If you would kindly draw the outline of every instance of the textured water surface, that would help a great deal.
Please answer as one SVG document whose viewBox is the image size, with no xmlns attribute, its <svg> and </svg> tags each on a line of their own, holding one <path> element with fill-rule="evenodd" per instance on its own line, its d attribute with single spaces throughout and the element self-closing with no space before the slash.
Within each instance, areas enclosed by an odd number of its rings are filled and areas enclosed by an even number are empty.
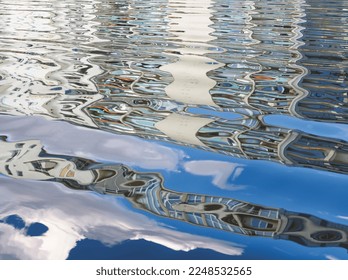
<svg viewBox="0 0 348 280">
<path fill-rule="evenodd" d="M 348 193 L 348 59 L 348 5 L 345 1 L 279 0 L 275 1 L 173 0 L 71 1 L 1 1 L 0 6 L 0 202 L 0 259 L 63 259 L 67 258 L 156 259 L 346 259 L 348 244 L 348 211 L 346 200 Z"/>
</svg>

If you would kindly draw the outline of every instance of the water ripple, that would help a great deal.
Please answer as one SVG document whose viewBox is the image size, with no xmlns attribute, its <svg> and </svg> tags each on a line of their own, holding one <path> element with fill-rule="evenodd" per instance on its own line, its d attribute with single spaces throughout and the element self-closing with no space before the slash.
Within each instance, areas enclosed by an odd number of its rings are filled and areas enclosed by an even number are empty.
<svg viewBox="0 0 348 280">
<path fill-rule="evenodd" d="M 347 153 L 347 142 L 308 134 L 300 130 L 290 130 L 285 127 L 266 124 L 262 117 L 268 115 L 288 115 L 318 121 L 347 123 L 347 25 L 347 3 L 336 7 L 331 1 L 325 4 L 326 10 L 309 1 L 302 0 L 286 1 L 244 1 L 206 0 L 197 2 L 192 0 L 122 1 L 67 1 L 63 3 L 52 1 L 21 1 L 21 8 L 7 1 L 0 3 L 2 23 L 0 38 L 1 67 L 0 72 L 0 109 L 2 113 L 14 115 L 39 115 L 51 119 L 57 119 L 116 133 L 136 135 L 140 137 L 167 141 L 249 159 L 265 159 L 292 165 L 311 167 L 346 173 Z M 241 117 L 219 118 L 215 111 L 235 112 Z M 191 108 L 205 109 L 201 114 Z M 305 152 L 305 146 L 310 147 L 311 152 Z M 324 12 L 328 14 L 321 21 Z"/>
</svg>

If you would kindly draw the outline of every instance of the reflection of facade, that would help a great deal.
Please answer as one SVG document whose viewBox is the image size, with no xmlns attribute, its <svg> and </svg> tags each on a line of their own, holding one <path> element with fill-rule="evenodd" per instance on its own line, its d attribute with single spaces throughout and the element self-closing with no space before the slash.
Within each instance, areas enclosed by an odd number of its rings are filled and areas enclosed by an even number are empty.
<svg viewBox="0 0 348 280">
<path fill-rule="evenodd" d="M 100 129 L 129 134 L 135 134 L 142 137 L 172 141 L 234 156 L 250 159 L 272 160 L 291 165 L 319 168 L 343 173 L 347 172 L 348 154 L 348 147 L 347 143 L 286 129 L 265 124 L 261 118 L 247 118 L 231 120 L 218 119 L 209 117 L 174 113 L 163 110 L 157 110 L 156 103 L 144 98 L 123 98 L 115 100 L 106 101 L 102 100 L 91 105 L 87 110 L 95 123 Z"/>
<path fill-rule="evenodd" d="M 10 94 L 0 98 L 4 108 L 8 108 L 7 112 L 15 116 L 20 109 L 27 114 L 34 114 L 57 119 L 67 120 L 74 123 L 117 133 L 136 135 L 145 138 L 163 140 L 200 148 L 211 151 L 248 159 L 270 160 L 290 165 L 316 168 L 343 173 L 348 173 L 348 146 L 346 142 L 317 136 L 265 124 L 261 118 L 243 118 L 231 120 L 221 119 L 178 112 L 175 112 L 175 103 L 166 99 L 126 98 L 117 98 L 101 99 L 101 95 L 66 96 L 62 95 L 53 96 L 37 95 L 35 99 L 21 99 L 16 95 Z M 19 106 L 14 105 L 21 100 Z"/>
<path fill-rule="evenodd" d="M 305 43 L 299 49 L 304 56 L 299 62 L 302 66 L 308 69 L 308 73 L 299 84 L 309 91 L 308 97 L 300 100 L 297 104 L 299 114 L 303 117 L 316 120 L 335 121 L 347 123 L 348 115 L 348 86 L 347 45 L 348 32 L 347 23 L 347 12 L 339 13 L 341 11 L 348 11 L 348 1 L 340 1 L 335 3 L 330 1 L 326 1 L 306 0 L 307 5 L 303 6 L 306 16 L 306 21 L 302 24 L 305 29 L 302 32 L 304 37 L 300 39 Z M 316 6 L 320 3 L 320 11 Z"/>
<path fill-rule="evenodd" d="M 163 179 L 159 173 L 138 173 L 123 165 L 101 165 L 86 159 L 64 156 L 46 154 L 38 141 L 8 142 L 1 141 L 0 146 L 2 157 L 0 161 L 0 172 L 10 177 L 40 180 L 53 180 L 61 182 L 70 188 L 81 190 L 90 189 L 103 194 L 114 195 L 122 195 L 132 202 L 135 207 L 142 209 L 161 216 L 184 221 L 193 224 L 251 236 L 263 236 L 291 240 L 306 246 L 333 246 L 348 247 L 348 227 L 326 221 L 311 215 L 287 211 L 282 209 L 271 208 L 229 198 L 177 192 L 166 189 L 162 186 Z"/>
<path fill-rule="evenodd" d="M 0 86 L 0 112 L 13 115 L 38 115 L 119 133 L 131 134 L 146 138 L 165 140 L 249 159 L 271 160 L 291 165 L 310 167 L 345 173 L 348 167 L 348 150 L 347 143 L 265 124 L 258 115 L 273 113 L 286 113 L 297 114 L 298 108 L 309 108 L 303 98 L 308 93 L 298 85 L 306 73 L 306 67 L 296 65 L 302 59 L 299 51 L 302 21 L 305 16 L 301 1 L 282 1 L 270 6 L 262 1 L 252 2 L 230 10 L 227 16 L 225 6 L 215 5 L 226 1 L 204 1 L 201 6 L 195 1 L 165 0 L 145 3 L 156 11 L 156 17 L 136 1 L 126 1 L 119 3 L 98 4 L 88 9 L 77 3 L 74 9 L 58 13 L 59 20 L 53 22 L 58 31 L 56 37 L 47 39 L 44 47 L 34 40 L 32 53 L 27 52 L 27 46 L 14 57 L 8 52 L 1 52 L 2 63 Z M 241 119 L 228 120 L 186 113 L 190 105 L 216 107 L 238 112 L 249 116 Z M 345 121 L 344 114 L 326 118 L 327 110 L 322 111 L 318 101 L 314 119 Z M 8 20 L 15 28 L 14 36 L 27 38 L 38 34 L 16 28 L 15 15 L 10 15 Z M 190 29 L 187 14 L 193 22 L 201 24 L 199 30 Z M 46 30 L 51 25 L 40 21 L 38 29 Z M 37 18 L 27 15 L 26 19 L 32 26 Z M 7 39 L 0 43 L 6 50 L 9 46 Z M 300 97 L 303 107 L 296 105 Z M 83 18 L 88 18 L 88 24 L 83 24 Z M 268 16 L 274 13 L 278 18 Z M 75 41 L 80 45 L 75 49 Z M 114 10 L 111 16 L 109 10 Z"/>
<path fill-rule="evenodd" d="M 218 38 L 213 43 L 225 48 L 226 52 L 220 55 L 209 55 L 219 61 L 225 61 L 225 65 L 209 73 L 217 82 L 217 86 L 210 91 L 218 105 L 225 109 L 242 107 L 247 112 L 249 108 L 260 114 L 267 114 L 272 113 L 297 115 L 296 108 L 296 101 L 307 94 L 306 90 L 298 86 L 298 83 L 307 72 L 305 68 L 298 66 L 296 62 L 300 59 L 301 55 L 297 49 L 300 44 L 301 30 L 300 22 L 304 15 L 301 6 L 302 1 L 276 1 L 271 5 L 266 1 L 249 1 L 248 5 L 240 4 L 237 9 L 231 6 L 231 11 L 228 15 L 228 21 L 225 17 L 226 6 L 216 7 L 213 20 L 215 24 L 211 27 L 215 29 L 214 35 Z"/>
<path fill-rule="evenodd" d="M 90 95 L 72 95 L 50 94 L 44 94 L 26 95 L 16 91 L 14 91 L 6 95 L 0 96 L 1 108 L 4 113 L 11 115 L 38 115 L 43 116 L 46 118 L 57 120 L 66 120 L 81 125 L 95 127 L 94 123 L 90 118 L 86 118 L 85 107 L 102 98 L 102 95 L 98 94 Z"/>
<path fill-rule="evenodd" d="M 123 22 L 124 14 L 103 19 L 101 31 L 95 33 L 103 39 L 108 38 L 117 46 L 123 49 L 120 54 L 111 59 L 107 56 L 99 56 L 96 60 L 107 72 L 96 78 L 100 90 L 108 95 L 169 99 L 191 106 L 206 106 L 220 110 L 233 111 L 244 115 L 287 114 L 316 120 L 346 122 L 347 118 L 341 115 L 340 105 L 344 104 L 346 88 L 334 88 L 336 98 L 331 99 L 332 107 L 327 103 L 327 96 L 315 94 L 303 79 L 314 72 L 308 73 L 311 63 L 302 64 L 303 35 L 307 10 L 302 0 L 289 2 L 279 1 L 270 6 L 266 1 L 249 1 L 247 5 L 234 3 L 226 14 L 227 1 L 204 1 L 198 5 L 196 1 L 167 1 L 169 9 L 163 9 L 160 17 L 156 18 L 156 24 L 150 15 L 144 15 L 142 10 L 134 8 L 129 9 L 129 21 Z M 343 71 L 345 62 L 339 61 L 337 68 Z M 126 33 L 128 39 L 124 42 L 121 36 Z M 341 34 L 336 36 L 344 39 L 343 29 Z M 116 28 L 122 20 L 122 29 Z M 153 4 L 155 8 L 160 9 L 160 4 Z M 334 73 L 336 68 L 330 67 L 330 72 Z M 345 78 L 340 74 L 340 80 Z M 317 87 L 316 82 L 312 86 Z M 137 6 L 135 1 L 132 5 Z M 188 24 L 189 17 L 191 25 Z"/>
</svg>

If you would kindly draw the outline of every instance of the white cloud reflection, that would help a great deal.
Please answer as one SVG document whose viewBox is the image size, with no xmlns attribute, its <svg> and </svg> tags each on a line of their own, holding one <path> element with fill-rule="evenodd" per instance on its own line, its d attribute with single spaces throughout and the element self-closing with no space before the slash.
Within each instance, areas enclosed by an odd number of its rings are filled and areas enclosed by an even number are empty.
<svg viewBox="0 0 348 280">
<path fill-rule="evenodd" d="M 227 162 L 222 161 L 206 160 L 200 160 L 198 161 L 189 161 L 183 164 L 186 171 L 190 173 L 195 175 L 208 176 L 212 176 L 213 178 L 212 183 L 216 186 L 222 189 L 233 190 L 237 190 L 245 188 L 246 186 L 236 185 L 227 181 L 235 181 L 242 173 L 244 169 L 244 165 Z"/>
<path fill-rule="evenodd" d="M 104 161 L 120 162 L 124 164 L 150 169 L 157 169 L 176 170 L 180 162 L 186 155 L 181 150 L 169 148 L 159 144 L 134 137 L 110 133 L 99 130 L 80 127 L 61 121 L 51 121 L 40 117 L 28 116 L 21 117 L 5 116 L 0 116 L 1 120 L 1 135 L 10 135 L 10 141 L 36 139 L 40 139 L 46 150 L 50 153 L 54 153 L 75 156 Z"/>
<path fill-rule="evenodd" d="M 107 244 L 113 245 L 125 240 L 135 240 L 142 239 L 162 245 L 174 250 L 188 251 L 197 248 L 211 249 L 217 252 L 229 255 L 241 255 L 243 251 L 242 247 L 233 243 L 183 232 L 161 225 L 144 215 L 129 211 L 116 197 L 110 197 L 95 195 L 88 192 L 74 191 L 51 182 L 30 182 L 0 177 L 0 219 L 13 214 L 19 215 L 27 224 L 39 221 L 50 229 L 42 236 L 33 237 L 27 236 L 20 230 L 6 224 L 0 224 L 0 258 L 5 259 L 64 259 L 68 257 L 70 250 L 76 246 L 76 242 L 85 238 L 95 239 Z"/>
</svg>

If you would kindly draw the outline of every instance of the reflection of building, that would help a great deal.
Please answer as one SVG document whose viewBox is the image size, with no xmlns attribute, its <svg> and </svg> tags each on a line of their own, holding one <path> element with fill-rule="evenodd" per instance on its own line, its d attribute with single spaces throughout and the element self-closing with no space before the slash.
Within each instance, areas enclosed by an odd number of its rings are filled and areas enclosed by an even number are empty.
<svg viewBox="0 0 348 280">
<path fill-rule="evenodd" d="M 348 121 L 348 85 L 347 44 L 348 33 L 347 22 L 347 17 L 348 1 L 333 2 L 329 1 L 305 0 L 307 5 L 303 6 L 306 16 L 306 21 L 301 25 L 305 28 L 302 32 L 303 36 L 301 39 L 304 43 L 298 50 L 304 55 L 298 63 L 308 69 L 308 73 L 301 82 L 300 86 L 306 88 L 309 92 L 307 97 L 298 101 L 297 106 L 297 111 L 302 117 L 315 120 L 333 121 L 347 123 Z"/>
<path fill-rule="evenodd" d="M 250 1 L 241 5 L 237 3 L 230 4 L 225 1 L 205 1 L 198 5 L 196 1 L 168 1 L 168 9 L 162 9 L 155 22 L 151 16 L 143 14 L 143 9 L 129 8 L 128 22 L 124 20 L 124 12 L 102 20 L 100 29 L 95 34 L 114 43 L 121 51 L 111 58 L 107 55 L 99 56 L 96 61 L 107 71 L 95 79 L 101 91 L 108 95 L 169 99 L 191 106 L 206 106 L 220 110 L 233 111 L 244 115 L 285 114 L 325 121 L 347 122 L 346 116 L 341 114 L 344 101 L 347 97 L 343 74 L 345 67 L 343 59 L 329 69 L 330 73 L 321 73 L 320 80 L 331 80 L 330 75 L 334 75 L 337 67 L 342 88 L 325 86 L 320 91 L 330 90 L 329 94 L 316 94 L 310 91 L 312 87 L 318 88 L 318 78 L 310 85 L 301 81 L 309 81 L 306 77 L 315 75 L 311 60 L 304 64 L 301 50 L 305 50 L 304 42 L 312 45 L 310 40 L 303 39 L 301 35 L 309 33 L 304 28 L 310 25 L 310 21 L 305 22 L 307 9 L 303 0 L 290 1 L 279 1 L 270 6 L 267 1 Z M 342 40 L 346 31 L 342 31 L 337 37 Z M 154 9 L 160 9 L 160 3 L 155 4 Z M 341 45 L 339 41 L 331 49 Z M 225 9 L 231 4 L 228 14 Z M 341 51 L 337 56 L 344 57 Z M 333 105 L 329 106 L 328 97 Z M 117 27 L 122 24 L 122 29 Z"/>
<path fill-rule="evenodd" d="M 303 98 L 308 93 L 297 85 L 307 72 L 304 66 L 297 66 L 302 57 L 299 51 L 303 20 L 305 16 L 301 1 L 281 1 L 271 6 L 263 1 L 249 1 L 247 5 L 237 6 L 226 14 L 226 2 L 206 0 L 202 5 L 195 1 L 163 0 L 139 5 L 144 1 L 126 1 L 119 3 L 98 4 L 90 9 L 84 9 L 82 4 L 76 3 L 74 9 L 58 13 L 59 19 L 51 23 L 59 32 L 42 45 L 37 41 L 33 42 L 33 52 L 27 52 L 27 44 L 15 46 L 21 50 L 14 56 L 7 52 L 0 52 L 2 64 L 0 84 L 0 112 L 13 115 L 37 115 L 118 133 L 131 134 L 146 138 L 165 140 L 249 159 L 271 160 L 291 165 L 310 167 L 345 173 L 348 169 L 348 150 L 347 143 L 265 124 L 259 115 L 271 113 L 286 113 L 297 114 L 297 109 L 310 106 Z M 191 105 L 217 107 L 238 112 L 249 117 L 232 120 L 223 119 L 186 113 Z M 15 24 L 17 18 L 11 14 L 8 19 L 15 28 L 14 36 L 27 38 L 38 34 L 34 32 L 24 31 Z M 320 102 L 315 101 L 315 119 L 344 120 L 344 115 L 325 118 L 327 111 L 322 112 Z M 54 28 L 46 22 L 39 21 L 38 29 Z M 36 18 L 29 15 L 25 19 L 35 26 Z M 156 12 L 156 16 L 148 12 L 144 5 Z M 1 40 L 0 45 L 9 48 L 9 44 Z M 303 107 L 295 105 L 300 97 Z M 194 21 L 197 25 L 191 29 L 189 23 Z M 84 24 L 83 18 L 88 18 L 88 24 Z M 312 111 L 306 116 L 314 116 Z"/>
<path fill-rule="evenodd" d="M 79 184 L 84 185 L 92 184 L 96 178 L 95 173 L 91 170 L 85 169 L 85 165 L 91 162 L 77 159 L 76 157 L 76 161 L 66 159 L 63 157 L 45 157 L 41 143 L 36 140 L 29 140 L 31 141 L 15 142 L 0 142 L 0 172 L 8 176 L 16 178 L 27 178 L 37 180 L 61 180 L 71 180 Z"/>
<path fill-rule="evenodd" d="M 246 118 L 227 120 L 195 115 L 173 113 L 162 108 L 157 110 L 158 105 L 150 99 L 140 98 L 115 98 L 117 99 L 102 100 L 93 104 L 86 109 L 97 126 L 101 129 L 119 133 L 134 134 L 141 137 L 166 140 L 201 148 L 234 156 L 250 159 L 272 160 L 290 165 L 311 167 L 346 173 L 348 160 L 348 146 L 346 142 L 307 134 L 299 131 L 294 131 L 265 124 L 261 118 Z M 158 104 L 165 104 L 164 101 Z"/>
<path fill-rule="evenodd" d="M 38 115 L 43 116 L 46 118 L 58 120 L 66 120 L 81 125 L 95 127 L 94 123 L 90 118 L 86 118 L 86 114 L 84 111 L 87 106 L 102 98 L 102 95 L 98 94 L 90 95 L 73 95 L 51 94 L 43 94 L 27 95 L 17 91 L 13 91 L 6 95 L 0 97 L 1 109 L 3 113 L 14 115 Z"/>
<path fill-rule="evenodd" d="M 212 34 L 217 37 L 213 44 L 223 46 L 226 52 L 218 55 L 214 54 L 208 56 L 226 64 L 208 74 L 217 81 L 217 86 L 210 91 L 217 105 L 227 110 L 240 107 L 247 111 L 251 109 L 261 114 L 267 114 L 272 113 L 298 115 L 295 109 L 297 99 L 306 95 L 306 90 L 298 86 L 298 83 L 307 72 L 305 68 L 297 65 L 297 61 L 302 57 L 297 49 L 300 44 L 301 30 L 300 22 L 304 15 L 301 9 L 301 0 L 290 1 L 277 1 L 271 5 L 266 1 L 248 1 L 248 5 L 241 4 L 236 8 L 230 4 L 231 13 L 225 14 L 226 6 L 216 5 L 216 10 L 212 19 L 215 23 L 211 27 L 216 31 Z"/>
<path fill-rule="evenodd" d="M 111 97 L 106 100 L 101 98 L 101 95 L 58 95 L 54 96 L 38 95 L 33 98 L 19 98 L 16 94 L 11 94 L 0 97 L 4 109 L 11 115 L 16 115 L 20 113 L 40 115 L 46 117 L 66 120 L 70 122 L 116 133 L 129 134 L 151 139 L 163 140 L 204 149 L 210 151 L 222 153 L 233 156 L 250 159 L 270 160 L 290 165 L 316 168 L 343 173 L 348 173 L 348 146 L 346 142 L 317 136 L 265 124 L 261 118 L 254 118 L 248 117 L 230 120 L 214 118 L 208 116 L 194 115 L 180 112 L 174 103 L 166 99 L 154 99 L 127 97 Z"/>
<path fill-rule="evenodd" d="M 59 155 L 50 155 L 45 152 L 38 141 L 7 142 L 1 141 L 0 146 L 2 157 L 0 161 L 0 172 L 10 177 L 40 180 L 53 180 L 61 182 L 70 188 L 78 190 L 93 190 L 100 193 L 110 195 L 122 195 L 132 202 L 135 207 L 142 209 L 161 216 L 184 221 L 193 224 L 251 236 L 260 236 L 291 240 L 306 246 L 338 246 L 348 248 L 348 227 L 323 220 L 317 217 L 306 214 L 291 212 L 281 209 L 266 207 L 230 198 L 177 192 L 166 189 L 162 185 L 163 179 L 159 173 L 138 173 L 123 165 L 102 165 L 86 159 Z"/>
</svg>

